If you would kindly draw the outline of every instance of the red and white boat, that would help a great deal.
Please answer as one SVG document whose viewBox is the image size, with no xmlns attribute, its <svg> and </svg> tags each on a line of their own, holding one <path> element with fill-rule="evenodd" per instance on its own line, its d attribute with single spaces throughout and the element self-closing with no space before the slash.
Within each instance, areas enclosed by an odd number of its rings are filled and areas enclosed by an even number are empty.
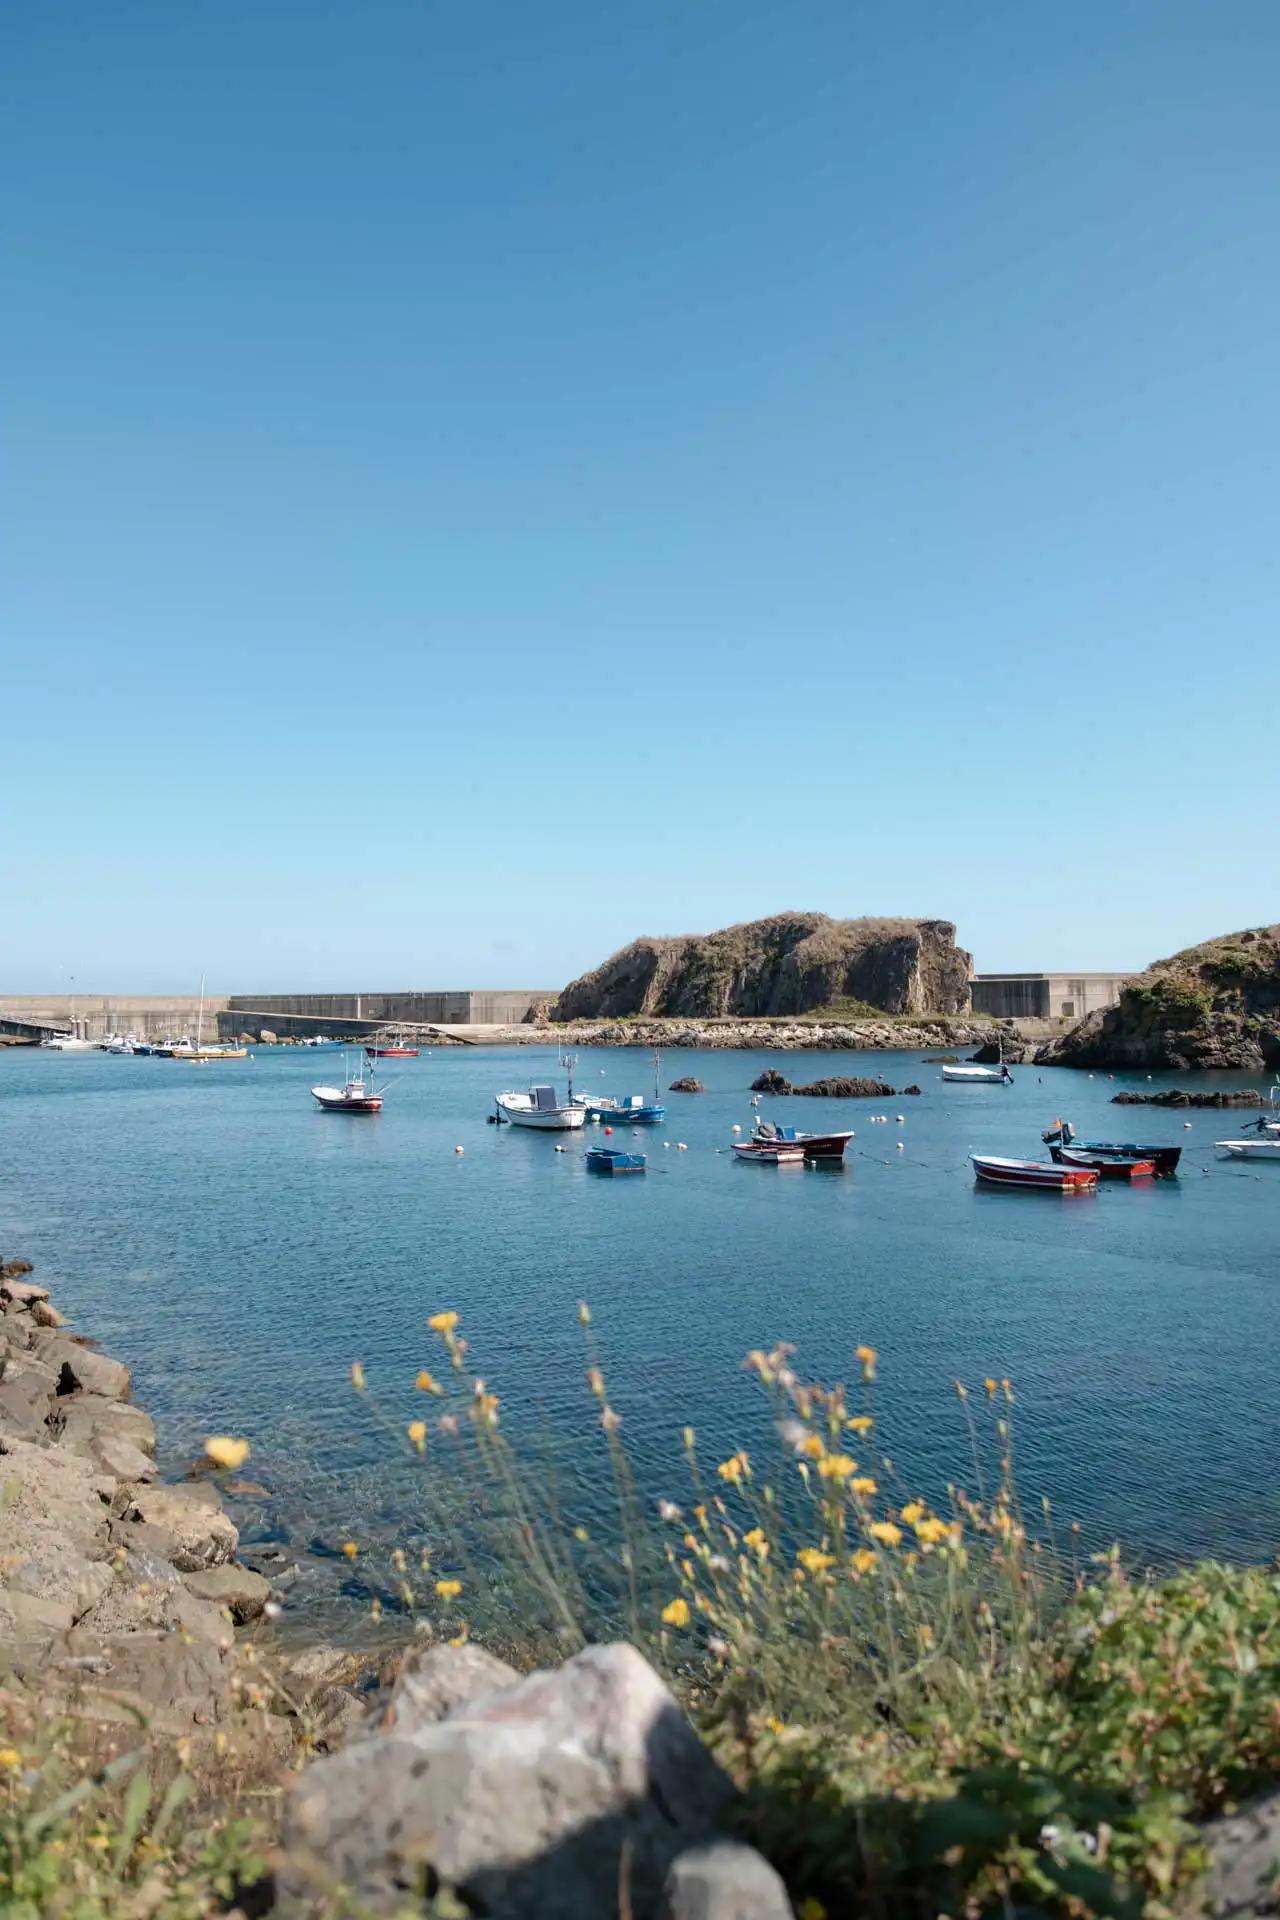
<svg viewBox="0 0 1280 1920">
<path fill-rule="evenodd" d="M 365 1052 L 368 1057 L 418 1057 L 420 1049 L 416 1046 L 409 1044 L 408 1036 L 403 1033 L 393 1033 L 386 1038 L 386 1044 L 366 1045 Z"/>
<path fill-rule="evenodd" d="M 1094 1191 L 1099 1177 L 1095 1169 L 993 1156 L 971 1154 L 970 1158 L 979 1181 L 1007 1187 L 1063 1193 Z"/>
<path fill-rule="evenodd" d="M 342 1087 L 317 1086 L 310 1089 L 322 1110 L 358 1113 L 375 1113 L 380 1111 L 383 1104 L 383 1092 L 377 1088 L 372 1067 L 370 1067 L 367 1078 L 360 1074 L 352 1074 L 349 1069 Z"/>
</svg>

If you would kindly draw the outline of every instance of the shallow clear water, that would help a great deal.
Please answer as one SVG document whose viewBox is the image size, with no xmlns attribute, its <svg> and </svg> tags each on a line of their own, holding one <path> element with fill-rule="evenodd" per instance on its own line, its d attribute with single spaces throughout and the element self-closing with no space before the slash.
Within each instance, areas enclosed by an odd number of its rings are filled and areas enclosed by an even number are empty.
<svg viewBox="0 0 1280 1920">
<path fill-rule="evenodd" d="M 369 1537 L 401 1519 L 406 1469 L 348 1380 L 357 1357 L 398 1423 L 425 1409 L 411 1378 L 441 1355 L 424 1317 L 442 1306 L 460 1311 L 476 1365 L 503 1398 L 505 1420 L 560 1442 L 567 1509 L 590 1519 L 603 1478 L 575 1303 L 585 1297 L 645 1492 L 680 1491 L 680 1429 L 692 1420 L 708 1456 L 763 1439 L 760 1395 L 740 1369 L 745 1349 L 790 1339 L 813 1377 L 853 1378 L 856 1342 L 880 1349 L 880 1434 L 905 1481 L 932 1497 L 952 1474 L 971 1484 L 953 1380 L 1009 1375 L 1016 1385 L 1020 1483 L 1081 1523 L 1092 1548 L 1119 1536 L 1137 1558 L 1161 1561 L 1199 1553 L 1269 1558 L 1280 1540 L 1277 1265 L 1280 1165 L 1219 1163 L 1211 1142 L 1237 1130 L 1232 1115 L 1112 1109 L 1110 1094 L 1147 1078 L 1018 1069 L 1013 1089 L 947 1087 L 920 1054 L 668 1053 L 662 1081 L 695 1072 L 709 1092 L 667 1096 L 668 1126 L 635 1132 L 650 1157 L 647 1177 L 610 1181 L 586 1174 L 583 1135 L 541 1134 L 485 1124 L 496 1088 L 561 1077 L 545 1050 L 458 1049 L 387 1063 L 388 1104 L 376 1118 L 322 1114 L 308 1086 L 338 1077 L 340 1054 L 283 1049 L 201 1069 L 169 1061 L 7 1050 L 0 1055 L 0 1253 L 30 1257 L 76 1323 L 135 1369 L 135 1395 L 157 1420 L 165 1464 L 179 1470 L 211 1429 L 246 1434 L 272 1502 L 246 1508 L 247 1538 L 277 1536 L 320 1552 L 308 1565 L 318 1600 L 343 1586 L 323 1551 L 351 1531 Z M 965 1157 L 970 1148 L 1040 1158 L 1039 1131 L 1062 1113 L 1087 1137 L 1174 1141 L 1185 1146 L 1182 1177 L 1073 1199 L 976 1189 Z M 750 1127 L 749 1082 L 768 1064 L 797 1079 L 869 1071 L 924 1093 L 887 1102 L 765 1101 L 769 1117 L 858 1130 L 843 1171 L 742 1167 L 727 1153 L 733 1122 Z M 623 1094 L 653 1085 L 643 1052 L 594 1050 L 580 1056 L 578 1087 Z"/>
</svg>

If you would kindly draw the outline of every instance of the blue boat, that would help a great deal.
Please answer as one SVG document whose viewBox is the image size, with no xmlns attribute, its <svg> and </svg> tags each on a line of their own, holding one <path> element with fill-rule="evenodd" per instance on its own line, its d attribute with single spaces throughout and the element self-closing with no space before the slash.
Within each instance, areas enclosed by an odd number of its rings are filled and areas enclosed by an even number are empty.
<svg viewBox="0 0 1280 1920">
<path fill-rule="evenodd" d="M 646 1169 L 646 1158 L 645 1154 L 599 1148 L 587 1150 L 586 1161 L 589 1170 L 600 1174 L 644 1173 Z"/>
<path fill-rule="evenodd" d="M 651 1056 L 655 1076 L 653 1101 L 647 1101 L 643 1095 L 635 1094 L 621 1100 L 610 1097 L 591 1098 L 583 1095 L 581 1102 L 590 1120 L 616 1124 L 661 1125 L 666 1119 L 666 1109 L 659 1097 L 660 1054 L 656 1052 Z"/>
</svg>

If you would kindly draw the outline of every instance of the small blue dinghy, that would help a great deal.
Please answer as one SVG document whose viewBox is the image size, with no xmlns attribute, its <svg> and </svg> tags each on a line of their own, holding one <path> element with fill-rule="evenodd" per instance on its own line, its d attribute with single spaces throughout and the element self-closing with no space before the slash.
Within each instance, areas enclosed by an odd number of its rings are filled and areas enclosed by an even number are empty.
<svg viewBox="0 0 1280 1920">
<path fill-rule="evenodd" d="M 644 1173 L 646 1169 L 646 1156 L 642 1153 L 628 1152 L 604 1148 L 588 1149 L 586 1156 L 587 1167 L 591 1171 L 604 1174 L 629 1173 Z"/>
</svg>

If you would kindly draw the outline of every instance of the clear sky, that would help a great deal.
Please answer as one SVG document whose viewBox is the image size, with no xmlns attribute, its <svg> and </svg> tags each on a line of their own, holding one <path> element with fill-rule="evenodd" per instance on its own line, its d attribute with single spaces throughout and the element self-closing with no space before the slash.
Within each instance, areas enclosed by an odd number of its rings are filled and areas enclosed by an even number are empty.
<svg viewBox="0 0 1280 1920">
<path fill-rule="evenodd" d="M 1280 13 L 1273 0 L 1026 5 L 1026 0 L 656 0 L 612 7 L 585 0 L 9 0 L 0 29 L 9 233 L 2 308 L 8 378 L 0 807 L 0 990 L 162 990 L 415 986 L 556 985 L 637 933 L 697 930 L 790 907 L 950 916 L 981 967 L 1134 966 L 1208 934 L 1279 918 L 1276 891 Z"/>
</svg>

